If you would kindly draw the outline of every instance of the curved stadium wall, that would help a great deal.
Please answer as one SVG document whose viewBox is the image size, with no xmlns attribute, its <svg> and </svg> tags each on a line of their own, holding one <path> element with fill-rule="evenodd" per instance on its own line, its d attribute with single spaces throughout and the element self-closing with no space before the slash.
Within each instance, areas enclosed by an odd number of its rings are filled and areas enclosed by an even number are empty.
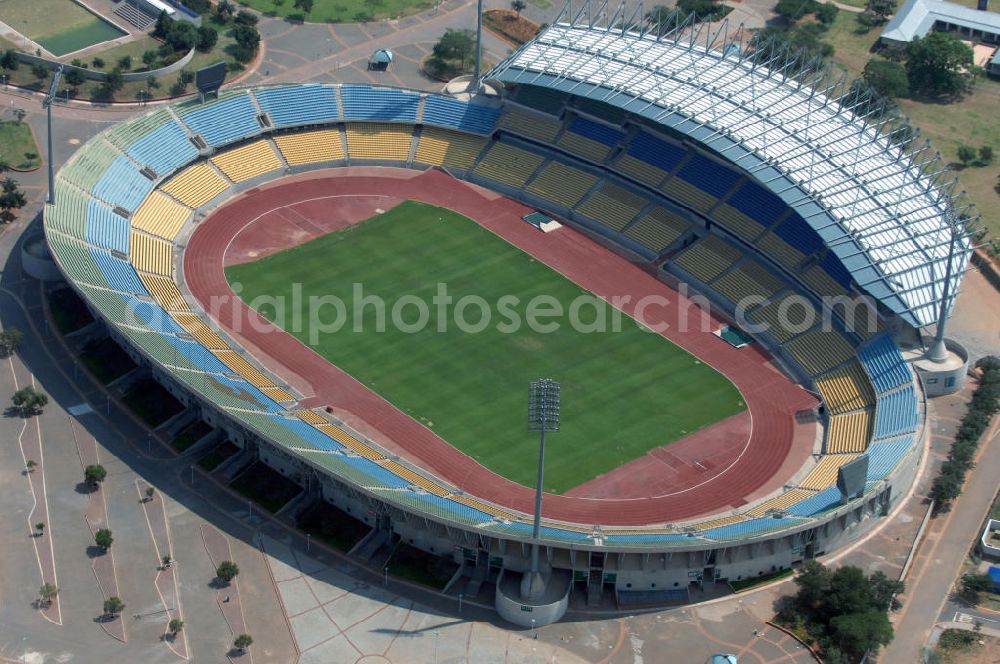
<svg viewBox="0 0 1000 664">
<path fill-rule="evenodd" d="M 68 280 L 118 340 L 179 398 L 264 461 L 358 517 L 434 553 L 474 559 L 483 551 L 491 565 L 523 570 L 531 517 L 475 499 L 381 452 L 376 445 L 318 413 L 296 407 L 294 397 L 262 367 L 255 366 L 182 295 L 178 243 L 195 219 L 234 192 L 291 171 L 359 164 L 441 169 L 543 208 L 622 251 L 659 264 L 664 272 L 692 282 L 727 305 L 739 295 L 722 275 L 703 268 L 737 251 L 748 275 L 775 274 L 781 292 L 848 292 L 853 284 L 845 267 L 756 181 L 657 125 L 581 100 L 524 85 L 514 98 L 485 105 L 405 90 L 356 85 L 305 84 L 225 92 L 216 100 L 157 110 L 111 128 L 84 144 L 57 175 L 55 205 L 46 208 L 45 231 L 52 252 Z M 605 581 L 616 585 L 623 602 L 629 590 L 658 587 L 666 594 L 655 601 L 682 599 L 688 581 L 701 579 L 707 567 L 716 578 L 738 579 L 783 568 L 837 546 L 870 517 L 883 515 L 910 484 L 921 452 L 922 424 L 919 392 L 895 344 L 883 329 L 859 334 L 840 330 L 761 338 L 804 383 L 819 390 L 828 404 L 839 402 L 840 386 L 852 384 L 862 402 L 829 409 L 827 437 L 841 416 L 863 420 L 852 436 L 827 441 L 816 471 L 783 494 L 724 515 L 687 524 L 622 527 L 544 521 L 542 535 L 552 567 L 589 571 L 598 554 Z M 870 457 L 864 495 L 843 505 L 835 484 L 837 465 L 860 454 Z M 549 167 L 582 182 L 575 193 L 548 188 L 543 173 Z M 350 139 L 404 134 L 403 143 Z M 608 202 L 632 214 L 625 223 L 609 211 Z"/>
</svg>

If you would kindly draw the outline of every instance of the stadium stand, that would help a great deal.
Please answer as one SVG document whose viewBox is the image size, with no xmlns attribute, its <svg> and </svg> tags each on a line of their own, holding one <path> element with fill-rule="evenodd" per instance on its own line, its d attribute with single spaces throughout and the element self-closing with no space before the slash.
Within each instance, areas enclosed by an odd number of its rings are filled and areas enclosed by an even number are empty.
<svg viewBox="0 0 1000 664">
<path fill-rule="evenodd" d="M 170 312 L 186 312 L 190 310 L 183 296 L 172 279 L 156 275 L 146 274 L 139 274 L 140 278 L 147 290 L 157 301 L 164 310 Z M 183 325 L 177 316 L 173 316 L 179 324 Z"/>
<path fill-rule="evenodd" d="M 435 125 L 483 135 L 490 133 L 496 124 L 501 110 L 497 107 L 465 102 L 453 98 L 434 95 L 427 95 L 424 100 L 424 106 L 422 118 L 422 123 Z"/>
<path fill-rule="evenodd" d="M 500 116 L 498 128 L 507 130 L 513 133 L 547 144 L 551 144 L 562 128 L 562 124 L 550 116 L 538 113 L 524 111 L 513 107 Z"/>
<path fill-rule="evenodd" d="M 187 168 L 179 173 L 164 185 L 160 187 L 162 191 L 170 195 L 188 207 L 197 208 L 211 200 L 224 191 L 228 189 L 229 183 L 221 176 L 206 162 L 201 162 Z"/>
<path fill-rule="evenodd" d="M 121 136 L 122 143 L 118 144 L 134 161 L 151 169 L 161 176 L 166 175 L 195 158 L 198 154 L 183 128 L 174 120 L 158 111 L 153 114 L 159 124 L 140 137 L 135 137 L 133 141 L 125 142 L 127 137 Z"/>
<path fill-rule="evenodd" d="M 837 472 L 840 467 L 858 457 L 858 454 L 839 454 L 837 455 L 827 455 L 821 458 L 819 462 L 813 469 L 799 484 L 800 488 L 819 490 L 823 490 L 835 485 L 837 477 Z"/>
<path fill-rule="evenodd" d="M 867 481 L 883 480 L 898 464 L 901 459 L 914 447 L 914 435 L 907 435 L 902 437 L 873 442 L 867 450 L 869 461 Z"/>
<path fill-rule="evenodd" d="M 610 182 L 604 181 L 598 189 L 581 204 L 577 207 L 576 212 L 586 216 L 616 231 L 621 231 L 647 204 L 647 200 L 640 196 Z"/>
<path fill-rule="evenodd" d="M 129 221 L 122 217 L 106 206 L 91 198 L 87 201 L 86 212 L 86 240 L 93 245 L 106 249 L 124 254 L 128 254 L 129 240 Z"/>
<path fill-rule="evenodd" d="M 875 396 L 870 384 L 859 362 L 852 360 L 848 365 L 823 375 L 816 379 L 817 388 L 822 396 L 827 409 L 832 413 L 839 413 L 868 407 L 874 404 Z"/>
<path fill-rule="evenodd" d="M 420 100 L 420 96 L 416 94 L 388 88 L 377 88 L 361 85 L 343 85 L 340 89 L 344 118 L 352 120 L 372 120 L 415 121 Z"/>
<path fill-rule="evenodd" d="M 217 154 L 211 158 L 211 162 L 217 167 L 231 180 L 235 183 L 241 182 L 282 168 L 282 162 L 267 139 L 259 139 L 249 143 Z"/>
<path fill-rule="evenodd" d="M 530 182 L 525 189 L 561 207 L 569 209 L 575 206 L 597 182 L 598 177 L 558 161 L 551 161 L 542 168 Z"/>
<path fill-rule="evenodd" d="M 782 239 L 773 233 L 769 232 L 756 240 L 756 244 L 762 251 L 766 255 L 788 269 L 793 270 L 797 268 L 804 260 L 804 256 L 798 251 L 789 245 Z"/>
<path fill-rule="evenodd" d="M 337 129 L 323 129 L 319 130 L 299 132 L 274 136 L 274 140 L 285 160 L 291 166 L 295 166 L 332 161 L 339 161 L 345 159 L 344 150 L 341 138 L 341 132 Z"/>
<path fill-rule="evenodd" d="M 191 210 L 158 191 L 154 191 L 139 208 L 133 216 L 131 222 L 132 228 L 162 237 L 168 240 L 173 240 L 186 222 L 191 216 Z"/>
<path fill-rule="evenodd" d="M 657 206 L 641 216 L 633 223 L 625 229 L 624 234 L 655 253 L 661 252 L 691 228 L 690 222 L 662 206 Z"/>
<path fill-rule="evenodd" d="M 612 147 L 624 138 L 624 133 L 602 124 L 580 117 L 575 117 L 567 126 L 557 141 L 557 145 L 575 155 L 594 162 L 601 163 L 608 157 Z"/>
<path fill-rule="evenodd" d="M 98 269 L 111 289 L 127 293 L 145 293 L 145 289 L 130 263 L 103 250 L 90 246 L 89 251 Z"/>
<path fill-rule="evenodd" d="M 335 88 L 327 85 L 309 84 L 302 84 L 278 87 L 262 88 L 253 91 L 259 106 L 269 117 L 273 126 L 280 127 L 327 123 L 338 119 L 340 114 L 338 108 Z"/>
<path fill-rule="evenodd" d="M 255 105 L 247 92 L 238 92 L 228 96 L 224 95 L 217 101 L 204 105 L 196 104 L 194 108 L 180 114 L 180 119 L 194 133 L 202 137 L 209 146 L 217 147 L 260 132 L 261 127 L 256 118 L 257 112 Z"/>
<path fill-rule="evenodd" d="M 854 453 L 865 451 L 871 436 L 872 417 L 873 412 L 869 409 L 832 416 L 828 424 L 826 447 L 824 451 L 828 454 Z"/>
<path fill-rule="evenodd" d="M 139 172 L 128 158 L 124 156 L 119 156 L 102 175 L 91 191 L 91 195 L 104 201 L 110 205 L 120 207 L 130 212 L 134 211 L 152 189 L 153 183 Z"/>
<path fill-rule="evenodd" d="M 746 514 L 751 517 L 761 517 L 773 512 L 779 512 L 783 511 L 792 505 L 815 494 L 813 491 L 802 489 L 793 489 L 784 492 L 774 498 L 765 501 L 747 512 Z"/>
<path fill-rule="evenodd" d="M 517 89 L 516 101 L 521 104 L 546 113 L 552 115 L 559 115 L 561 112 L 566 100 L 566 95 L 560 92 L 547 88 L 529 85 L 522 85 Z"/>
<path fill-rule="evenodd" d="M 840 333 L 834 330 L 822 329 L 810 331 L 785 344 L 784 347 L 801 366 L 808 372 L 814 375 L 822 373 L 844 362 L 854 356 L 854 351 L 848 340 Z"/>
<path fill-rule="evenodd" d="M 117 159 L 122 158 L 119 152 L 106 142 L 101 140 L 96 140 L 89 144 L 86 151 L 81 150 L 76 152 L 59 172 L 59 179 L 72 183 L 85 192 L 91 193 L 98 181 L 107 170 Z"/>
<path fill-rule="evenodd" d="M 860 348 L 858 355 L 873 384 L 879 392 L 885 392 L 912 382 L 910 371 L 897 347 L 888 336 L 881 336 Z"/>
<path fill-rule="evenodd" d="M 499 141 L 492 144 L 473 169 L 477 175 L 500 183 L 516 189 L 520 189 L 544 160 L 542 156 Z"/>
<path fill-rule="evenodd" d="M 486 139 L 454 131 L 425 126 L 422 128 L 413 161 L 426 164 L 458 169 L 465 171 L 469 169 L 475 161 L 486 143 Z"/>
<path fill-rule="evenodd" d="M 401 161 L 405 162 L 409 159 L 409 155 L 413 138 L 412 127 L 388 124 L 370 123 L 349 123 L 346 129 L 348 152 L 349 159 L 363 159 Z"/>
<path fill-rule="evenodd" d="M 734 268 L 713 282 L 712 287 L 732 302 L 738 305 L 752 302 L 756 303 L 773 297 L 777 292 L 785 287 L 785 283 L 771 273 L 759 263 L 750 258 L 746 258 Z M 748 298 L 758 298 L 754 302 Z"/>
<path fill-rule="evenodd" d="M 131 247 L 131 260 L 136 269 L 142 271 L 163 276 L 172 276 L 172 244 L 161 239 L 136 231 L 132 231 L 130 243 Z"/>
<path fill-rule="evenodd" d="M 768 333 L 780 342 L 785 342 L 797 335 L 813 327 L 820 318 L 820 313 L 810 301 L 801 295 L 795 293 L 783 294 L 760 307 L 752 309 L 748 312 L 748 318 L 753 322 L 763 327 L 762 331 Z"/>
<path fill-rule="evenodd" d="M 838 506 L 842 503 L 842 495 L 839 489 L 835 485 L 822 491 L 810 497 L 804 499 L 790 506 L 786 511 L 789 515 L 804 516 L 813 516 Z"/>
<path fill-rule="evenodd" d="M 741 254 L 738 250 L 714 235 L 708 235 L 693 244 L 674 259 L 672 264 L 684 270 L 703 282 L 709 283 L 741 258 Z"/>
<path fill-rule="evenodd" d="M 805 269 L 801 274 L 802 279 L 810 288 L 821 296 L 835 297 L 845 295 L 845 289 L 825 271 L 821 265 L 815 264 Z M 779 240 L 768 244 L 757 242 L 761 248 L 771 253 L 785 265 L 793 268 L 799 263 L 791 261 L 792 256 L 799 256 L 799 262 L 803 259 L 797 252 L 783 257 L 780 252 L 782 244 L 787 248 L 787 252 L 795 252 L 787 245 Z"/>
<path fill-rule="evenodd" d="M 880 394 L 876 405 L 875 438 L 879 439 L 915 431 L 919 421 L 916 393 L 912 384 L 904 388 L 893 392 Z"/>
</svg>

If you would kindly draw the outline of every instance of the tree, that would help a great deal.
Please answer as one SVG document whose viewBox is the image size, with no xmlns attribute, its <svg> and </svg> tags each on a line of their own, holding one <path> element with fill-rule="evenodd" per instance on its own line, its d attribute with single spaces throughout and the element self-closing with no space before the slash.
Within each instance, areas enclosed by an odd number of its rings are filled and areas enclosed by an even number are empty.
<svg viewBox="0 0 1000 664">
<path fill-rule="evenodd" d="M 896 0 L 866 0 L 865 6 L 866 14 L 872 17 L 876 23 L 885 23 L 895 10 L 896 4 Z"/>
<path fill-rule="evenodd" d="M 3 219 L 7 221 L 11 220 L 14 216 L 11 211 L 19 209 L 26 205 L 27 201 L 26 197 L 23 192 L 19 189 L 17 181 L 7 176 L 0 184 L 0 207 Z"/>
<path fill-rule="evenodd" d="M 510 5 L 511 9 L 516 12 L 516 17 L 519 19 L 522 11 L 527 8 L 527 3 L 523 0 L 511 0 Z"/>
<path fill-rule="evenodd" d="M 295 8 L 301 10 L 303 14 L 309 14 L 312 10 L 314 4 L 314 0 L 294 0 L 293 5 Z"/>
<path fill-rule="evenodd" d="M 65 70 L 64 79 L 70 88 L 77 88 L 85 82 L 86 78 L 84 74 L 80 69 L 73 68 L 69 68 Z"/>
<path fill-rule="evenodd" d="M 48 402 L 48 397 L 30 385 L 16 391 L 12 396 L 12 402 L 14 406 L 20 410 L 23 416 L 28 417 L 41 413 L 44 407 Z"/>
<path fill-rule="evenodd" d="M 171 635 L 175 636 L 183 629 L 184 625 L 184 621 L 178 618 L 174 618 L 169 621 L 168 625 L 168 629 Z"/>
<path fill-rule="evenodd" d="M 145 494 L 145 501 L 151 501 L 155 495 L 155 491 L 154 487 L 146 487 Z"/>
<path fill-rule="evenodd" d="M 203 25 L 197 29 L 195 47 L 202 52 L 208 52 L 215 46 L 218 40 L 218 34 L 215 29 L 207 25 Z"/>
<path fill-rule="evenodd" d="M 116 68 L 106 74 L 105 78 L 101 86 L 101 90 L 104 96 L 111 98 L 124 86 L 124 79 L 120 70 Z"/>
<path fill-rule="evenodd" d="M 6 49 L 0 57 L 0 69 L 7 71 L 13 71 L 18 69 L 19 65 L 19 61 L 16 54 L 17 53 L 15 49 Z"/>
<path fill-rule="evenodd" d="M 861 653 L 870 650 L 876 650 L 882 646 L 888 645 L 893 640 L 893 629 L 886 612 L 873 610 L 861 613 L 851 613 L 834 617 L 830 622 L 831 636 L 836 643 L 847 646 L 838 649 Z"/>
<path fill-rule="evenodd" d="M 40 588 L 39 592 L 39 596 L 45 606 L 49 606 L 57 596 L 59 591 L 57 587 L 45 581 Z"/>
<path fill-rule="evenodd" d="M 37 536 L 40 536 L 39 537 L 44 533 L 45 525 L 43 522 L 39 522 L 35 524 L 35 529 L 37 532 Z"/>
<path fill-rule="evenodd" d="M 124 603 L 118 596 L 113 596 L 104 601 L 103 607 L 105 615 L 114 617 L 124 611 L 126 605 Z"/>
<path fill-rule="evenodd" d="M 84 480 L 86 484 L 96 488 L 101 483 L 106 479 L 107 473 L 106 469 L 101 464 L 90 464 L 85 467 L 84 472 Z"/>
<path fill-rule="evenodd" d="M 993 589 L 993 582 L 991 577 L 987 574 L 981 574 L 973 572 L 969 572 L 962 575 L 959 581 L 959 594 L 971 604 L 978 604 L 980 599 L 980 593 L 987 592 Z"/>
<path fill-rule="evenodd" d="M 124 71 L 130 70 L 132 66 L 132 58 L 129 54 L 120 58 L 116 66 L 116 69 L 120 69 Z"/>
<path fill-rule="evenodd" d="M 26 463 L 26 468 L 29 473 L 34 473 L 37 466 L 37 462 L 32 459 L 28 459 Z"/>
<path fill-rule="evenodd" d="M 156 51 L 151 49 L 144 52 L 142 56 L 142 60 L 145 66 L 152 69 L 154 65 L 157 61 L 159 57 Z"/>
<path fill-rule="evenodd" d="M 155 22 L 152 36 L 159 39 L 166 39 L 171 29 L 173 21 L 170 18 L 165 10 L 161 10 Z"/>
<path fill-rule="evenodd" d="M 686 16 L 691 14 L 695 15 L 696 20 L 711 20 L 717 17 L 723 8 L 723 5 L 715 0 L 678 0 L 676 5 L 679 12 Z"/>
<path fill-rule="evenodd" d="M 976 150 L 971 146 L 962 144 L 957 147 L 957 154 L 958 158 L 962 163 L 963 165 L 967 165 L 975 159 L 976 155 Z"/>
<path fill-rule="evenodd" d="M 433 48 L 433 56 L 445 61 L 458 61 L 464 65 L 466 61 L 474 50 L 475 44 L 473 31 L 448 28 Z"/>
<path fill-rule="evenodd" d="M 818 3 L 813 0 L 779 0 L 774 9 L 775 13 L 788 21 L 794 21 L 802 17 L 815 11 Z"/>
<path fill-rule="evenodd" d="M 874 58 L 865 65 L 863 72 L 863 79 L 879 95 L 890 98 L 896 98 L 904 96 L 909 92 L 909 83 L 906 71 L 903 66 L 896 62 Z"/>
<path fill-rule="evenodd" d="M 96 69 L 103 69 L 106 63 L 103 58 L 97 57 L 92 58 L 92 66 Z"/>
<path fill-rule="evenodd" d="M 832 4 L 822 3 L 818 3 L 813 13 L 819 22 L 825 26 L 832 25 L 839 13 L 839 8 Z"/>
<path fill-rule="evenodd" d="M 32 66 L 31 71 L 33 76 L 38 79 L 44 79 L 48 76 L 50 71 L 49 68 L 44 65 L 39 63 Z"/>
<path fill-rule="evenodd" d="M 911 91 L 930 96 L 954 97 L 969 90 L 972 86 L 974 62 L 972 49 L 952 33 L 940 32 L 932 32 L 924 37 L 917 38 L 908 45 L 906 69 Z"/>
<path fill-rule="evenodd" d="M 979 154 L 979 161 L 983 164 L 990 164 L 993 160 L 994 154 L 992 146 L 988 145 L 982 145 L 979 149 L 978 156 Z"/>
<path fill-rule="evenodd" d="M 186 21 L 179 21 L 172 24 L 165 38 L 166 42 L 174 52 L 185 53 L 194 47 L 198 40 L 198 30 L 193 24 Z"/>
<path fill-rule="evenodd" d="M 241 651 L 244 651 L 251 646 L 253 642 L 253 638 L 248 634 L 243 633 L 237 636 L 234 641 L 234 647 Z"/>
<path fill-rule="evenodd" d="M 9 327 L 0 332 L 0 355 L 7 356 L 14 353 L 23 339 L 23 333 L 17 327 Z"/>
<path fill-rule="evenodd" d="M 239 567 L 235 562 L 227 560 L 220 563 L 216 571 L 216 576 L 227 585 L 239 574 Z"/>
<path fill-rule="evenodd" d="M 242 24 L 238 24 L 233 28 L 232 35 L 236 43 L 233 54 L 236 59 L 241 62 L 249 62 L 256 54 L 260 40 L 260 35 L 256 28 L 251 25 Z"/>
<path fill-rule="evenodd" d="M 109 549 L 113 543 L 114 539 L 111 530 L 106 528 L 101 528 L 96 531 L 95 536 L 95 544 L 103 550 Z"/>
<path fill-rule="evenodd" d="M 242 9 L 235 14 L 234 21 L 237 25 L 243 25 L 253 27 L 257 25 L 259 19 L 255 13 Z"/>
<path fill-rule="evenodd" d="M 236 10 L 234 4 L 229 0 L 220 0 L 217 6 L 217 13 L 221 18 L 225 20 L 233 16 Z"/>
</svg>

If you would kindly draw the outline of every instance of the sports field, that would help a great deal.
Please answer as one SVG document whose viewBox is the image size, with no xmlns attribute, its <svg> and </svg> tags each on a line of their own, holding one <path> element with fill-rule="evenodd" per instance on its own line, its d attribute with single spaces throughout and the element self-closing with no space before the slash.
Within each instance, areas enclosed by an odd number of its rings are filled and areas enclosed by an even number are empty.
<svg viewBox="0 0 1000 664">
<path fill-rule="evenodd" d="M 527 433 L 527 386 L 531 380 L 546 376 L 562 382 L 562 428 L 548 439 L 545 488 L 558 494 L 690 433 L 745 409 L 739 392 L 726 378 L 665 339 L 640 328 L 633 320 L 621 314 L 621 330 L 585 331 L 574 329 L 568 316 L 537 319 L 543 323 L 559 322 L 557 330 L 546 333 L 510 323 L 514 317 L 527 321 L 529 300 L 546 295 L 565 309 L 587 292 L 464 216 L 410 200 L 375 218 L 262 259 L 226 268 L 226 275 L 245 301 L 332 362 L 494 472 L 527 486 L 534 483 L 538 436 Z M 310 296 L 332 296 L 344 302 L 345 323 L 338 331 L 315 335 L 322 324 L 332 325 L 337 317 L 336 306 L 326 306 L 316 320 L 289 314 L 297 298 L 307 311 Z M 404 296 L 427 302 L 428 322 L 419 331 L 405 330 L 391 324 L 393 306 Z M 484 299 L 492 315 L 482 331 L 461 330 L 455 322 L 457 302 L 470 295 Z M 362 284 L 364 296 L 378 296 L 386 302 L 387 325 L 379 332 L 376 308 L 370 304 L 355 318 L 356 284 Z M 443 283 L 453 300 L 443 316 L 433 298 Z M 412 302 L 401 310 L 404 323 L 417 327 L 418 306 Z M 467 307 L 463 319 L 472 326 L 481 321 L 479 305 Z M 595 321 L 595 307 L 582 305 L 579 318 L 584 324 Z M 284 316 L 277 316 L 274 301 L 285 302 Z"/>
<path fill-rule="evenodd" d="M 72 0 L 4 0 L 0 8 L 0 18 L 12 28 L 36 42 L 55 55 L 60 56 L 105 41 L 122 37 L 125 33 Z"/>
</svg>

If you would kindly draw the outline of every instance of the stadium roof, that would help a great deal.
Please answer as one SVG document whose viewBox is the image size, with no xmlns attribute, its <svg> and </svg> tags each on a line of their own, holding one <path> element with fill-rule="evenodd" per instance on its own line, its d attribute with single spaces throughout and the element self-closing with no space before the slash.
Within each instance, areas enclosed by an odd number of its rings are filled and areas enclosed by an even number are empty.
<svg viewBox="0 0 1000 664">
<path fill-rule="evenodd" d="M 681 23 L 653 31 L 629 32 L 615 25 L 645 25 L 625 15 L 623 7 L 609 16 L 604 6 L 586 4 L 571 13 L 568 5 L 553 24 L 492 69 L 487 78 L 546 87 L 611 104 L 681 134 L 743 169 L 793 207 L 820 236 L 850 272 L 857 285 L 918 328 L 937 322 L 942 311 L 949 313 L 971 251 L 969 224 L 963 217 L 957 183 L 927 144 L 909 153 L 894 140 L 910 128 L 888 126 L 855 112 L 865 101 L 843 83 L 827 84 L 826 74 L 773 47 L 748 58 L 741 26 L 731 38 L 727 24 L 694 28 Z"/>
<path fill-rule="evenodd" d="M 948 23 L 957 26 L 980 31 L 986 34 L 1000 35 L 1000 14 L 993 12 L 980 10 L 941 0 L 908 0 L 888 23 L 880 36 L 884 40 L 898 42 L 909 42 L 928 33 L 936 22 Z"/>
</svg>

